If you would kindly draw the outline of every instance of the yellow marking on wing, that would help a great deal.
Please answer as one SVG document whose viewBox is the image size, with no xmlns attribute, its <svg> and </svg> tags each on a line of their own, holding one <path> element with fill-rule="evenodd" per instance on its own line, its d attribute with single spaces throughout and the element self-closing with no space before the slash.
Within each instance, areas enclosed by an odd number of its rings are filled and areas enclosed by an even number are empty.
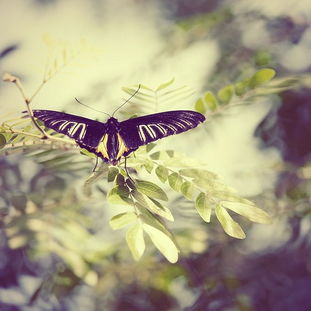
<svg viewBox="0 0 311 311">
<path fill-rule="evenodd" d="M 125 144 L 123 139 L 122 138 L 118 132 L 117 136 L 118 138 L 119 150 L 116 158 L 119 159 L 123 154 L 129 150 Z"/>
<path fill-rule="evenodd" d="M 105 158 L 109 159 L 109 154 L 108 156 L 107 148 L 108 134 L 105 134 L 103 138 L 98 145 L 96 150 L 97 152 L 102 154 Z"/>
</svg>

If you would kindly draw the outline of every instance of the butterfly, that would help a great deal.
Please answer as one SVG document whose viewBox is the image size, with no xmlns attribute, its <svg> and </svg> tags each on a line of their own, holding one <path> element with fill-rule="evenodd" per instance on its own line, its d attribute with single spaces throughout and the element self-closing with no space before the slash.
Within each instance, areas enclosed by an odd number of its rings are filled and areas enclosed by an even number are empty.
<svg viewBox="0 0 311 311">
<path fill-rule="evenodd" d="M 120 161 L 121 157 L 126 157 L 141 146 L 168 136 L 181 133 L 196 127 L 201 123 L 205 121 L 205 116 L 195 111 L 185 110 L 169 111 L 133 118 L 120 122 L 112 116 L 105 123 L 75 115 L 51 110 L 33 110 L 34 117 L 43 122 L 46 127 L 52 129 L 69 137 L 75 140 L 78 145 L 99 157 L 109 164 L 115 165 Z"/>
</svg>

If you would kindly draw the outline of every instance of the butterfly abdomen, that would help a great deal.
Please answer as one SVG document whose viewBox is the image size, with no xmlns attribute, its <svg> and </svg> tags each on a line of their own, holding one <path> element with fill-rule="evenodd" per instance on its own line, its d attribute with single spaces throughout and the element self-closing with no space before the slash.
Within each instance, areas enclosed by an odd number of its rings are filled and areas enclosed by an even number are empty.
<svg viewBox="0 0 311 311">
<path fill-rule="evenodd" d="M 102 138 L 97 147 L 96 152 L 99 153 L 102 158 L 107 162 L 111 163 L 115 165 L 125 153 L 129 152 L 129 148 L 126 145 L 124 141 L 119 133 L 120 129 L 119 126 L 119 122 L 114 118 L 110 118 L 107 122 L 107 132 Z"/>
</svg>

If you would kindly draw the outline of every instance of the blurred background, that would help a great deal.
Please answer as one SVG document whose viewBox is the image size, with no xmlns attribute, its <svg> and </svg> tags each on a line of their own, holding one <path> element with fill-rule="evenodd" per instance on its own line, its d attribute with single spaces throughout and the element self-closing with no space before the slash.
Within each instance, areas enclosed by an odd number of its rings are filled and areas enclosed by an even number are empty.
<svg viewBox="0 0 311 311">
<path fill-rule="evenodd" d="M 0 156 L 0 311 L 27 310 L 97 310 L 123 310 L 248 311 L 311 310 L 311 243 L 310 239 L 311 141 L 311 92 L 310 88 L 311 4 L 306 0 L 271 1 L 169 0 L 152 1 L 132 0 L 44 0 L 4 1 L 0 2 L 0 74 L 7 72 L 20 77 L 27 94 L 31 95 L 40 84 L 57 45 L 65 45 L 71 50 L 75 60 L 48 81 L 32 102 L 33 108 L 60 110 L 103 120 L 103 116 L 77 104 L 74 97 L 95 108 L 110 113 L 126 98 L 121 87 L 141 83 L 153 87 L 174 78 L 174 86 L 188 86 L 190 95 L 169 105 L 159 104 L 157 111 L 194 108 L 195 101 L 207 90 L 215 91 L 265 66 L 277 70 L 277 78 L 288 77 L 294 81 L 293 86 L 244 102 L 208 119 L 202 130 L 159 141 L 159 148 L 172 148 L 207 164 L 208 169 L 219 175 L 242 196 L 252 199 L 274 218 L 272 225 L 243 224 L 248 237 L 244 240 L 237 240 L 226 235 L 216 222 L 203 223 L 180 197 L 168 192 L 176 224 L 172 229 L 182 250 L 177 264 L 169 263 L 151 247 L 139 262 L 133 261 L 124 239 L 124 232 L 115 232 L 108 226 L 109 218 L 117 212 L 104 198 L 108 186 L 99 187 L 91 198 L 84 197 L 79 190 L 92 168 L 91 163 L 82 161 L 77 169 L 68 171 L 53 170 L 20 153 Z M 0 81 L 1 122 L 19 115 L 25 108 L 22 99 L 14 86 Z M 126 118 L 126 114 L 119 113 L 118 119 Z"/>
</svg>

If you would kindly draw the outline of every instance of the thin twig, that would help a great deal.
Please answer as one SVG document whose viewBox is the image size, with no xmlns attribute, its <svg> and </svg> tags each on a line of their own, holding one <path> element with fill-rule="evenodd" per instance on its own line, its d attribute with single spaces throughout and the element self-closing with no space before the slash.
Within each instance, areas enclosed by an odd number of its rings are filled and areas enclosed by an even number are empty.
<svg viewBox="0 0 311 311">
<path fill-rule="evenodd" d="M 45 83 L 45 81 L 43 81 L 35 92 L 30 98 L 26 96 L 24 89 L 19 78 L 15 77 L 15 79 L 12 79 L 11 82 L 12 82 L 16 85 L 22 96 L 26 105 L 28 113 L 33 123 L 38 130 L 42 133 L 43 137 L 40 138 L 43 139 L 47 139 L 49 135 L 42 129 L 36 121 L 34 117 L 34 115 L 31 108 L 30 109 L 30 104 L 32 100 L 38 93 Z"/>
</svg>

